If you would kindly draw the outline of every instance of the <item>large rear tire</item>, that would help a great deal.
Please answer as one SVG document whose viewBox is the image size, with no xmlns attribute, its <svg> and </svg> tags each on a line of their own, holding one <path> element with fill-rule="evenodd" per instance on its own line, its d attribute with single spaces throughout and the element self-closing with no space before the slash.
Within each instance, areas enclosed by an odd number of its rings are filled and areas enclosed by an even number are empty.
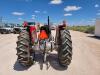
<svg viewBox="0 0 100 75">
<path fill-rule="evenodd" d="M 61 29 L 59 38 L 60 42 L 59 40 L 60 44 L 58 48 L 58 57 L 60 65 L 66 67 L 71 63 L 72 57 L 72 44 L 70 32 L 67 30 L 62 30 Z"/>
<path fill-rule="evenodd" d="M 25 30 L 22 30 L 19 35 L 18 38 L 17 45 L 17 49 L 16 47 L 17 51 L 17 54 L 15 54 L 19 57 L 17 59 L 18 61 L 18 62 L 24 66 L 31 66 L 33 63 L 33 59 L 32 55 L 30 51 L 31 48 L 30 43 L 29 33 Z"/>
</svg>

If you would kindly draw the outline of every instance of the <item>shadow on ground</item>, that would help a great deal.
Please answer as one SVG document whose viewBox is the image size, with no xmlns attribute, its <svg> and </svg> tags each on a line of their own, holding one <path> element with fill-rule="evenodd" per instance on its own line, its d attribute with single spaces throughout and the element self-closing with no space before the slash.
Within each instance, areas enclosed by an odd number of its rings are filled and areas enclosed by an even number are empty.
<svg viewBox="0 0 100 75">
<path fill-rule="evenodd" d="M 67 67 L 63 67 L 60 65 L 57 57 L 58 57 L 57 54 L 51 54 L 48 56 L 47 57 L 47 62 L 43 62 L 43 56 L 40 54 L 36 54 L 36 62 L 38 62 L 40 66 L 41 71 L 43 68 L 43 64 L 47 65 L 46 66 L 47 71 L 50 67 L 51 67 L 56 70 L 62 71 L 67 69 Z"/>
<path fill-rule="evenodd" d="M 43 64 L 47 65 L 46 66 L 47 71 L 50 67 L 51 67 L 56 70 L 62 71 L 67 70 L 67 67 L 63 67 L 59 64 L 58 59 L 58 58 L 57 54 L 51 54 L 47 56 L 47 61 L 45 62 L 43 62 L 43 55 L 41 53 L 37 52 L 36 51 L 35 57 L 35 61 L 38 62 L 39 66 L 40 64 L 40 70 L 44 69 L 43 68 Z M 14 65 L 14 70 L 18 71 L 22 71 L 27 70 L 31 67 L 25 67 L 19 64 L 17 60 Z M 33 66 L 37 65 L 35 64 L 31 65 Z"/>
<path fill-rule="evenodd" d="M 88 36 L 88 37 L 100 40 L 100 37 L 98 36 L 91 35 L 93 36 Z"/>
<path fill-rule="evenodd" d="M 25 67 L 18 63 L 18 61 L 16 61 L 13 67 L 13 69 L 17 71 L 22 71 L 30 69 L 28 68 L 30 67 Z"/>
</svg>

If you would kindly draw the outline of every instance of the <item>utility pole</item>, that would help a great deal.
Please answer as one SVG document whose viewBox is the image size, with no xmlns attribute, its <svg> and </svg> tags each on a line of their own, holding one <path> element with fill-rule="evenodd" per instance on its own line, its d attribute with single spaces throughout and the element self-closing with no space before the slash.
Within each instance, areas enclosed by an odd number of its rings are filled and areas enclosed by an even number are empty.
<svg viewBox="0 0 100 75">
<path fill-rule="evenodd" d="M 48 18 L 48 27 L 50 24 L 49 15 Z"/>
</svg>

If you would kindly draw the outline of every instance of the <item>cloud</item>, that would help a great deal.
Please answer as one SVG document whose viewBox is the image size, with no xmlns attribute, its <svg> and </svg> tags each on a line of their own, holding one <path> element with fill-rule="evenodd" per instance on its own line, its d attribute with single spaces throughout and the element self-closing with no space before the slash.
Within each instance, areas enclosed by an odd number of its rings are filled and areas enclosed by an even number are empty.
<svg viewBox="0 0 100 75">
<path fill-rule="evenodd" d="M 20 12 L 12 12 L 13 15 L 20 16 L 24 15 L 26 13 Z"/>
<path fill-rule="evenodd" d="M 94 7 L 98 8 L 100 6 L 97 4 L 96 3 Z"/>
<path fill-rule="evenodd" d="M 92 23 L 96 22 L 92 20 L 86 22 Z"/>
<path fill-rule="evenodd" d="M 36 16 L 37 15 L 32 15 L 32 19 L 34 20 Z"/>
<path fill-rule="evenodd" d="M 97 13 L 97 15 L 100 15 L 100 13 Z"/>
<path fill-rule="evenodd" d="M 48 13 L 46 12 L 48 11 L 43 11 L 44 14 Z"/>
<path fill-rule="evenodd" d="M 65 13 L 67 14 L 64 14 L 64 16 L 71 16 L 73 15 L 69 13 Z"/>
<path fill-rule="evenodd" d="M 62 2 L 62 0 L 53 0 L 49 3 L 52 4 L 61 4 Z"/>
<path fill-rule="evenodd" d="M 92 23 L 96 21 L 96 18 L 94 18 L 88 21 L 88 22 Z"/>
<path fill-rule="evenodd" d="M 76 11 L 81 9 L 83 7 L 73 6 L 67 6 L 63 9 L 66 11 Z"/>
<path fill-rule="evenodd" d="M 22 20 L 22 18 L 18 18 L 18 20 Z"/>
<path fill-rule="evenodd" d="M 33 1 L 31 0 L 24 0 L 27 2 Z"/>
<path fill-rule="evenodd" d="M 93 18 L 92 21 L 95 21 L 96 19 L 97 18 Z"/>
<path fill-rule="evenodd" d="M 41 12 L 37 10 L 33 11 L 36 13 L 40 13 Z"/>
</svg>

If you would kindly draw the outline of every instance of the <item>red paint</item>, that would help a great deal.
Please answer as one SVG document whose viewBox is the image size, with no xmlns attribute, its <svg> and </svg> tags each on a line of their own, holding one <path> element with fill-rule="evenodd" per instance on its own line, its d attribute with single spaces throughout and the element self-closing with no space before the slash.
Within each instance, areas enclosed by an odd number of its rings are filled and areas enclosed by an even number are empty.
<svg viewBox="0 0 100 75">
<path fill-rule="evenodd" d="M 30 26 L 30 29 L 32 40 L 33 43 L 37 41 L 34 41 L 37 39 L 37 35 L 36 28 L 35 26 Z"/>
<path fill-rule="evenodd" d="M 31 32 L 36 31 L 36 27 L 34 26 L 30 26 L 30 32 L 33 33 Z"/>
</svg>

